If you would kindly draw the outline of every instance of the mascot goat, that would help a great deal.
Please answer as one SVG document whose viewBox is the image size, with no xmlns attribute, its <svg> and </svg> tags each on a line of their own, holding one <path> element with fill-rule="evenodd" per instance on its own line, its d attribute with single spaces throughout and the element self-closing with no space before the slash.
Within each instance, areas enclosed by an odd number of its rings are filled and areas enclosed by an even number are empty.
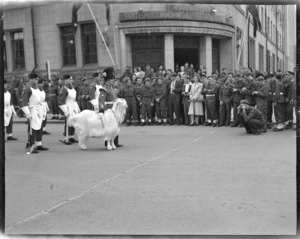
<svg viewBox="0 0 300 239">
<path fill-rule="evenodd" d="M 75 129 L 78 136 L 78 143 L 79 147 L 83 150 L 87 149 L 86 145 L 86 141 L 90 138 L 98 138 L 103 137 L 106 142 L 107 140 L 107 150 L 117 149 L 114 143 L 114 138 L 119 134 L 120 130 L 120 125 L 123 121 L 125 116 L 127 105 L 126 100 L 119 98 L 114 103 L 112 109 L 107 109 L 104 114 L 100 113 L 100 114 L 90 110 L 84 110 L 78 114 L 69 118 L 68 122 L 69 126 L 73 126 Z"/>
</svg>

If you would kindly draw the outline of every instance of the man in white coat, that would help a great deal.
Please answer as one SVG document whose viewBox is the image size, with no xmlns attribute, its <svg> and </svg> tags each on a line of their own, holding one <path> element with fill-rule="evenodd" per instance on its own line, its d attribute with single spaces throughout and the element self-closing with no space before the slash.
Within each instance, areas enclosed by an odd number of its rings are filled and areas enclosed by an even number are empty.
<svg viewBox="0 0 300 239">
<path fill-rule="evenodd" d="M 16 140 L 18 139 L 12 136 L 13 126 L 13 115 L 17 115 L 16 114 L 13 104 L 12 106 L 11 96 L 10 92 L 7 89 L 7 82 L 8 81 L 4 80 L 4 125 L 6 129 L 7 139 L 8 140 Z"/>
<path fill-rule="evenodd" d="M 26 145 L 26 153 L 29 154 L 34 153 L 38 153 L 41 145 L 36 145 L 36 140 L 38 132 L 40 131 L 42 127 L 43 115 L 43 111 L 41 91 L 37 88 L 38 78 L 37 74 L 31 72 L 28 77 L 29 78 L 29 82 L 25 89 L 23 94 L 22 105 L 22 109 L 28 120 L 28 141 Z"/>
</svg>

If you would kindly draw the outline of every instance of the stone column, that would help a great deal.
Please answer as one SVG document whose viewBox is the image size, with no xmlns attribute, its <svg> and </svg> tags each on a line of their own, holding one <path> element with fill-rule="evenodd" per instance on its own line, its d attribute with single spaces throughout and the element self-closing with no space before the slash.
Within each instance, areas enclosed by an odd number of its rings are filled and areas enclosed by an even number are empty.
<svg viewBox="0 0 300 239">
<path fill-rule="evenodd" d="M 233 40 L 232 38 L 229 38 L 225 39 L 221 39 L 220 42 L 220 67 L 221 69 L 225 67 L 230 71 L 233 71 L 234 69 L 234 64 L 233 66 L 234 60 L 234 50 L 233 52 L 234 45 L 232 44 Z"/>
<path fill-rule="evenodd" d="M 206 69 L 207 75 L 210 75 L 212 72 L 212 37 L 210 36 L 203 36 L 205 37 L 200 37 L 200 54 L 199 58 L 200 60 L 200 64 Z"/>
<path fill-rule="evenodd" d="M 6 50 L 6 54 L 7 60 L 6 58 L 7 64 L 7 72 L 12 72 L 13 70 L 13 59 L 12 42 L 12 33 L 11 35 L 9 31 L 5 32 L 5 38 Z"/>
<path fill-rule="evenodd" d="M 126 38 L 123 30 L 120 30 L 120 61 L 121 65 L 120 63 L 121 72 L 125 71 L 126 67 Z"/>
<path fill-rule="evenodd" d="M 170 70 L 174 71 L 174 41 L 173 34 L 165 34 L 164 37 L 164 59 L 165 69 L 172 69 Z"/>
<path fill-rule="evenodd" d="M 126 64 L 124 69 L 122 70 L 124 71 L 126 67 L 126 66 L 130 66 L 133 67 L 132 64 L 132 48 L 131 39 L 128 35 L 127 38 L 125 34 L 126 50 Z M 133 72 L 133 69 L 132 70 Z"/>
</svg>

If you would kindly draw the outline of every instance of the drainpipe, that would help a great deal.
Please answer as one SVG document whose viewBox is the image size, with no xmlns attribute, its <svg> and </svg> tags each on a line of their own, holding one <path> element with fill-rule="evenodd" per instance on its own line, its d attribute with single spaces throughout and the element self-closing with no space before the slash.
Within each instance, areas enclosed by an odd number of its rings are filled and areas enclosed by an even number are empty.
<svg viewBox="0 0 300 239">
<path fill-rule="evenodd" d="M 32 4 L 30 8 L 31 14 L 31 21 L 32 33 L 33 45 L 34 61 L 34 67 L 32 71 L 33 73 L 37 67 L 36 51 L 36 41 L 35 37 L 34 24 L 34 19 L 33 8 Z"/>
<path fill-rule="evenodd" d="M 265 30 L 266 38 L 265 36 L 266 42 L 266 71 L 270 72 L 269 71 L 269 69 L 267 69 L 268 55 L 268 31 L 267 26 L 268 28 L 267 13 L 267 5 L 265 5 Z M 269 63 L 270 65 L 270 62 Z"/>
<path fill-rule="evenodd" d="M 278 9 L 276 4 L 275 10 L 276 18 L 276 63 L 277 61 L 276 65 L 276 69 L 278 72 L 278 35 L 277 22 L 278 18 L 277 17 L 277 13 Z"/>
<path fill-rule="evenodd" d="M 247 28 L 248 26 L 248 69 L 250 65 L 249 66 L 250 58 L 250 43 L 249 45 L 250 41 L 250 36 L 249 32 L 250 28 L 250 24 L 251 22 L 249 17 L 249 22 Z M 249 12 L 248 14 L 250 14 Z"/>
</svg>

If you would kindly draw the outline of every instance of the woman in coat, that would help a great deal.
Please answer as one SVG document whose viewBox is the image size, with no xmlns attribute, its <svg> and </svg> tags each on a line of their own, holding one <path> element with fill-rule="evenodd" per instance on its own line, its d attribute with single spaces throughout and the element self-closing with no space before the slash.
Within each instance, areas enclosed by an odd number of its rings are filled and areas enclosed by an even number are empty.
<svg viewBox="0 0 300 239">
<path fill-rule="evenodd" d="M 199 120 L 199 116 L 203 116 L 204 115 L 203 108 L 203 96 L 202 94 L 203 84 L 199 82 L 199 78 L 198 77 L 194 77 L 194 82 L 191 87 L 191 89 L 189 95 L 190 102 L 188 115 L 190 115 L 190 126 L 197 125 L 198 125 Z"/>
</svg>

